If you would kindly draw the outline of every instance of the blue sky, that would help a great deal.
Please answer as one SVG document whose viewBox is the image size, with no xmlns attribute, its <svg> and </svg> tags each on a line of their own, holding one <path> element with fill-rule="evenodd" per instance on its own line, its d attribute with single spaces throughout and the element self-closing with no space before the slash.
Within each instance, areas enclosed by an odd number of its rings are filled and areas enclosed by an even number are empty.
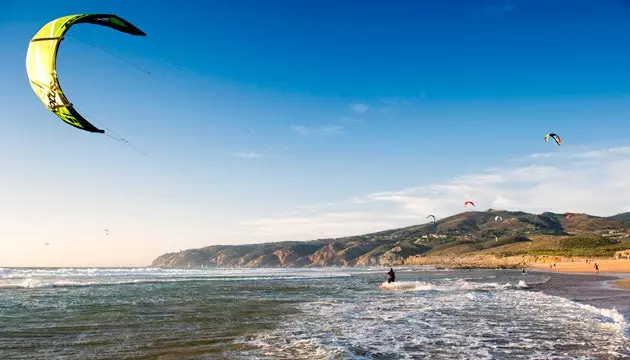
<svg viewBox="0 0 630 360">
<path fill-rule="evenodd" d="M 111 1 L 3 2 L 0 9 L 2 60 L 0 164 L 4 172 L 1 196 L 0 266 L 64 266 L 145 265 L 163 252 L 221 243 L 230 244 L 349 235 L 424 222 L 428 213 L 441 217 L 463 211 L 463 200 L 474 199 L 481 211 L 490 207 L 531 211 L 568 211 L 607 215 L 630 210 L 630 200 L 618 195 L 630 191 L 628 153 L 630 94 L 630 6 L 621 1 L 406 1 L 343 3 L 332 1 L 217 1 L 146 5 Z M 147 157 L 105 136 L 83 132 L 63 123 L 43 107 L 28 85 L 24 64 L 28 41 L 41 26 L 56 17 L 82 12 L 118 14 L 146 32 L 148 37 L 135 37 L 91 25 L 74 26 L 60 48 L 57 67 L 62 88 L 71 101 L 98 126 L 107 127 L 151 155 Z M 565 142 L 561 147 L 542 141 L 546 132 L 558 132 Z"/>
</svg>

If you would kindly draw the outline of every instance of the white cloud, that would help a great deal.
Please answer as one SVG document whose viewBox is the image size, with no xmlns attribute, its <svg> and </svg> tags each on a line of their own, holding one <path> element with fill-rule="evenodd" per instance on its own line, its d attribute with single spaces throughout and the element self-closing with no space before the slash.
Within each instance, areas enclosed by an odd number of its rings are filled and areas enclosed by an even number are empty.
<svg viewBox="0 0 630 360">
<path fill-rule="evenodd" d="M 489 208 L 511 210 L 520 210 L 535 213 L 546 211 L 584 213 L 602 216 L 608 216 L 630 210 L 630 146 L 574 152 L 558 152 L 548 157 L 529 157 L 530 164 L 495 168 L 478 173 L 465 175 L 438 183 L 391 191 L 371 193 L 329 207 L 329 212 L 309 210 L 277 217 L 258 219 L 247 223 L 257 234 L 280 239 L 305 236 L 306 232 L 322 237 L 336 237 L 382 230 L 426 222 L 425 215 L 434 214 L 439 218 L 465 211 L 464 202 L 470 200 L 475 202 L 477 210 L 483 211 Z"/>
<path fill-rule="evenodd" d="M 233 153 L 230 155 L 244 159 L 251 160 L 249 159 L 261 158 L 262 156 L 262 154 L 254 152 L 236 152 L 238 153 Z"/>
<path fill-rule="evenodd" d="M 369 108 L 369 106 L 365 104 L 361 104 L 360 103 L 356 104 L 352 104 L 350 107 L 351 110 L 355 113 L 359 114 L 363 114 L 367 112 Z"/>
<path fill-rule="evenodd" d="M 291 126 L 291 130 L 299 134 L 304 136 L 315 135 L 333 135 L 341 133 L 343 129 L 343 127 L 339 125 L 328 125 L 316 127 L 312 127 L 300 125 Z"/>
</svg>

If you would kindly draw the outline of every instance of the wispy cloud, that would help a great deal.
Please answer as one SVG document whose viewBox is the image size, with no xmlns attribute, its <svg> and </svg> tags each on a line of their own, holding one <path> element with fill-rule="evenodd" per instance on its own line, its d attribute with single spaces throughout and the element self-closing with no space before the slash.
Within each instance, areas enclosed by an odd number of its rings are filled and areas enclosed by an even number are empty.
<svg viewBox="0 0 630 360">
<path fill-rule="evenodd" d="M 400 96 L 396 97 L 388 97 L 380 98 L 378 107 L 377 111 L 385 115 L 389 116 L 393 115 L 400 110 L 404 109 L 419 103 L 426 100 L 426 94 L 424 90 L 416 96 L 410 96 L 404 97 Z"/>
<path fill-rule="evenodd" d="M 355 117 L 345 116 L 340 116 L 339 119 L 342 122 L 350 124 L 363 123 L 363 120 Z"/>
<path fill-rule="evenodd" d="M 611 156 L 630 156 L 630 146 L 622 146 L 624 147 L 619 147 L 603 149 L 592 150 L 575 153 L 569 154 L 566 156 L 570 158 L 585 159 L 594 159 Z"/>
<path fill-rule="evenodd" d="M 280 239 L 296 237 L 307 229 L 309 233 L 330 237 L 346 236 L 425 222 L 426 214 L 434 214 L 439 218 L 464 211 L 464 201 L 473 200 L 479 210 L 494 209 L 521 210 L 536 213 L 547 211 L 562 212 L 566 211 L 604 216 L 630 210 L 630 147 L 616 147 L 576 152 L 558 152 L 549 157 L 539 156 L 530 156 L 530 165 L 498 167 L 477 173 L 464 175 L 438 183 L 424 185 L 403 189 L 366 194 L 318 211 L 311 209 L 290 215 L 259 219 L 246 223 L 255 233 Z"/>
<path fill-rule="evenodd" d="M 359 103 L 355 104 L 351 104 L 350 108 L 354 113 L 358 114 L 362 114 L 366 113 L 369 109 L 369 106 L 365 104 Z"/>
<path fill-rule="evenodd" d="M 292 239 L 305 239 L 337 237 L 341 234 L 350 235 L 354 231 L 376 231 L 395 226 L 395 222 L 390 221 L 385 217 L 375 220 L 373 214 L 358 212 L 344 212 L 342 213 L 326 213 L 306 216 L 281 217 L 260 219 L 244 222 L 241 224 L 255 229 L 256 235 L 270 237 L 275 237 L 279 240 Z"/>
<path fill-rule="evenodd" d="M 583 160 L 620 156 L 630 156 L 630 146 L 621 146 L 617 147 L 596 149 L 590 148 L 584 148 L 578 151 L 554 151 L 542 153 L 533 153 L 515 160 L 533 160 L 544 161 L 564 159 Z"/>
<path fill-rule="evenodd" d="M 503 3 L 505 4 L 489 5 L 484 8 L 484 12 L 494 15 L 502 15 L 515 10 L 517 8 L 508 2 Z"/>
<path fill-rule="evenodd" d="M 262 154 L 254 152 L 235 152 L 237 153 L 232 153 L 231 155 L 242 159 L 246 159 L 248 160 L 262 157 Z"/>
<path fill-rule="evenodd" d="M 332 135 L 339 134 L 343 131 L 343 126 L 339 125 L 328 125 L 315 127 L 311 127 L 302 125 L 296 125 L 291 127 L 291 130 L 299 134 L 304 136 L 317 135 Z"/>
<path fill-rule="evenodd" d="M 554 155 L 552 154 L 554 153 L 535 153 L 527 156 L 527 157 L 532 159 L 543 158 L 548 158 Z"/>
</svg>

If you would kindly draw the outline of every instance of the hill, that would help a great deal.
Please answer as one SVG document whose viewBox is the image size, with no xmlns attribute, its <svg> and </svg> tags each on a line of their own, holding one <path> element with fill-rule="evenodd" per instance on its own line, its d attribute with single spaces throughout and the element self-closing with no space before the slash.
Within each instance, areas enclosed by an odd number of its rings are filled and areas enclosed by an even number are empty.
<svg viewBox="0 0 630 360">
<path fill-rule="evenodd" d="M 451 266 L 481 266 L 489 260 L 492 267 L 499 263 L 496 259 L 519 257 L 509 263 L 515 267 L 542 256 L 585 257 L 613 257 L 617 251 L 630 249 L 630 212 L 608 217 L 601 217 L 585 214 L 574 214 L 568 219 L 562 214 L 547 212 L 540 214 L 489 209 L 485 212 L 471 211 L 458 214 L 429 223 L 356 236 L 315 240 L 239 245 L 217 245 L 164 254 L 154 260 L 150 266 L 163 268 L 228 267 L 283 267 L 400 265 L 405 264 L 447 264 Z"/>
</svg>

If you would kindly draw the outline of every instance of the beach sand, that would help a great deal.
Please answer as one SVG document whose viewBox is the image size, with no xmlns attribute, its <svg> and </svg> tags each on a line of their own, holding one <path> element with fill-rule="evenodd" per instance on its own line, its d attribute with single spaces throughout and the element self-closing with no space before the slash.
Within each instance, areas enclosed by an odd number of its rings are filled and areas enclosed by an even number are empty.
<svg viewBox="0 0 630 360">
<path fill-rule="evenodd" d="M 606 273 L 610 274 L 630 276 L 630 260 L 626 259 L 603 259 L 599 260 L 589 260 L 588 264 L 585 260 L 575 260 L 572 262 L 568 261 L 553 263 L 539 263 L 531 264 L 528 268 L 557 273 L 575 273 L 573 274 L 588 273 L 597 274 L 594 265 L 598 265 L 600 274 Z M 611 281 L 610 284 L 619 289 L 630 290 L 630 278 L 625 278 Z"/>
<path fill-rule="evenodd" d="M 594 267 L 594 263 L 598 265 L 600 273 L 630 273 L 630 260 L 626 259 L 603 259 L 601 260 L 590 260 L 588 263 L 584 260 L 576 260 L 572 262 L 564 261 L 566 262 L 556 262 L 554 267 L 550 268 L 551 263 L 538 263 L 530 264 L 529 267 L 533 269 L 567 273 L 597 273 Z"/>
</svg>

